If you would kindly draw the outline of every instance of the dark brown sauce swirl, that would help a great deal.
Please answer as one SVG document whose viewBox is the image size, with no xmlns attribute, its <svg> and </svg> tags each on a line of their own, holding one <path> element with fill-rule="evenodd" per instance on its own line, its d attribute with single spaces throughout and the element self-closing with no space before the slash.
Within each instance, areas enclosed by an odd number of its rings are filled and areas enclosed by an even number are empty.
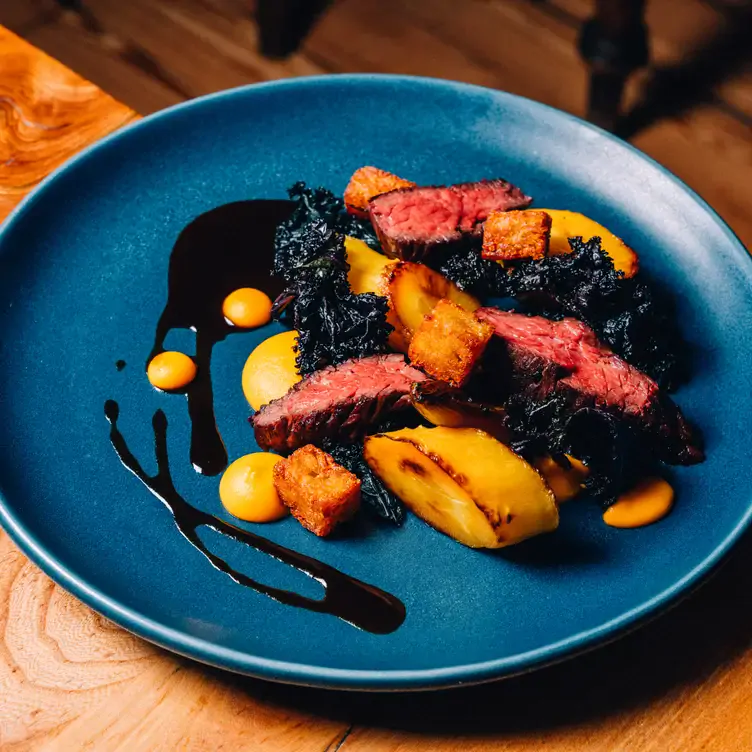
<svg viewBox="0 0 752 752">
<path fill-rule="evenodd" d="M 275 231 L 280 222 L 289 217 L 293 204 L 284 200 L 251 200 L 226 204 L 198 216 L 180 234 L 171 252 L 168 277 L 168 300 L 157 325 L 154 344 L 147 362 L 164 350 L 164 340 L 172 328 L 193 329 L 196 334 L 196 353 L 197 377 L 182 392 L 186 394 L 192 428 L 191 435 L 190 459 L 197 472 L 211 476 L 219 474 L 227 465 L 227 453 L 216 425 L 210 369 L 212 351 L 215 344 L 234 331 L 245 331 L 228 324 L 222 313 L 222 304 L 226 296 L 238 288 L 253 287 L 263 290 L 273 299 L 281 290 L 281 283 L 270 274 L 273 257 Z"/>
<path fill-rule="evenodd" d="M 224 573 L 237 583 L 263 594 L 281 603 L 335 616 L 359 628 L 372 633 L 385 634 L 393 632 L 403 623 L 406 614 L 404 604 L 394 596 L 374 586 L 353 578 L 315 559 L 288 549 L 260 536 L 226 522 L 191 505 L 176 490 L 170 473 L 166 442 L 167 419 L 163 411 L 157 410 L 152 421 L 154 431 L 157 474 L 149 477 L 129 448 L 117 425 L 120 409 L 115 401 L 109 399 L 105 404 L 105 414 L 111 426 L 110 440 L 121 462 L 155 496 L 170 510 L 179 531 L 218 570 Z M 236 570 L 209 550 L 199 537 L 197 531 L 203 525 L 294 567 L 322 584 L 324 588 L 324 598 L 313 599 L 294 592 L 265 585 Z"/>
</svg>

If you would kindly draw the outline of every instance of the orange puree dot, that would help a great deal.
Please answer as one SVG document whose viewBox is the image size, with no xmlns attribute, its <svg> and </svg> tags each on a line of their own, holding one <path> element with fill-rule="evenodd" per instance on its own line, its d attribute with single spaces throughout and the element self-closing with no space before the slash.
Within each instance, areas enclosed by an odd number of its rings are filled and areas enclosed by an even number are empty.
<svg viewBox="0 0 752 752">
<path fill-rule="evenodd" d="M 260 523 L 275 521 L 285 516 L 288 512 L 278 495 L 274 485 L 272 470 L 281 457 L 270 453 L 257 452 L 243 456 L 236 460 L 226 469 L 220 482 L 219 491 L 221 501 L 229 513 L 245 521 Z"/>
<path fill-rule="evenodd" d="M 642 480 L 633 488 L 625 493 L 610 507 L 603 513 L 603 521 L 610 526 L 621 528 L 633 528 L 648 525 L 665 517 L 672 508 L 674 499 L 674 491 L 668 482 L 661 478 L 651 477 Z"/>
<path fill-rule="evenodd" d="M 244 328 L 252 328 L 259 327 L 269 322 L 271 315 L 272 302 L 268 296 L 260 290 L 253 288 L 239 288 L 225 298 L 222 308 L 223 315 L 234 325 Z"/>
<path fill-rule="evenodd" d="M 242 373 L 242 388 L 247 399 L 253 409 L 257 410 L 263 405 L 286 394 L 293 385 L 301 380 L 296 363 L 296 347 L 298 332 L 294 330 L 275 335 L 260 343 L 248 357 Z"/>
<path fill-rule="evenodd" d="M 183 353 L 174 351 L 166 351 L 155 356 L 150 362 L 147 369 L 147 376 L 152 385 L 163 390 L 175 390 L 186 386 L 194 380 L 197 372 L 197 368 L 193 360 Z"/>
</svg>

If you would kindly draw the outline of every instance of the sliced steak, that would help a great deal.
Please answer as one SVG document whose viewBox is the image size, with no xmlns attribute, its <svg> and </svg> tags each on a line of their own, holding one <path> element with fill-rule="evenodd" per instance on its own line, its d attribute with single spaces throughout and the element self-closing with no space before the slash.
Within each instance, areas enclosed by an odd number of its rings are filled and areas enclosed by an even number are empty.
<svg viewBox="0 0 752 752">
<path fill-rule="evenodd" d="M 466 236 L 479 233 L 481 224 L 493 212 L 527 207 L 532 199 L 507 181 L 498 179 L 447 186 L 403 188 L 376 196 L 369 203 L 369 216 L 386 254 L 406 260 L 420 260 L 434 248 L 457 243 Z"/>
<path fill-rule="evenodd" d="M 296 384 L 286 395 L 264 406 L 252 416 L 251 421 L 257 442 L 261 448 L 284 452 L 312 443 L 316 444 L 325 438 L 352 440 L 364 435 L 368 429 L 389 412 L 410 407 L 409 392 L 412 384 L 426 379 L 425 375 L 405 362 L 404 356 L 395 354 L 373 356 L 353 360 L 315 372 Z"/>
<path fill-rule="evenodd" d="M 676 405 L 663 393 L 652 379 L 620 358 L 598 341 L 593 331 L 580 321 L 570 318 L 554 321 L 541 317 L 506 312 L 493 308 L 481 308 L 476 313 L 479 318 L 493 325 L 497 336 L 505 343 L 509 361 L 509 387 L 511 392 L 527 392 L 542 400 L 554 393 L 564 393 L 570 398 L 573 410 L 588 407 L 603 408 L 630 421 L 655 440 L 656 450 L 664 461 L 674 464 L 693 464 L 705 458 L 689 426 Z"/>
</svg>

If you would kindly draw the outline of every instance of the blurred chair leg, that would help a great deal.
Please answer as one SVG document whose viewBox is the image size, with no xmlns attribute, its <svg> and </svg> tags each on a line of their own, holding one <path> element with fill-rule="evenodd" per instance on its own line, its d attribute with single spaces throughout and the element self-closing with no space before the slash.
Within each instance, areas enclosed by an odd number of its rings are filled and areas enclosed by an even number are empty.
<svg viewBox="0 0 752 752">
<path fill-rule="evenodd" d="M 579 42 L 580 53 L 590 67 L 590 80 L 587 119 L 611 132 L 617 127 L 623 90 L 626 82 L 631 73 L 647 64 L 649 58 L 647 29 L 643 18 L 645 0 L 596 0 L 595 14 L 583 27 Z"/>
<path fill-rule="evenodd" d="M 269 57 L 278 58 L 285 57 L 295 52 L 313 25 L 316 19 L 329 3 L 330 0 L 257 0 L 256 9 L 256 18 L 259 29 L 261 53 Z"/>
</svg>

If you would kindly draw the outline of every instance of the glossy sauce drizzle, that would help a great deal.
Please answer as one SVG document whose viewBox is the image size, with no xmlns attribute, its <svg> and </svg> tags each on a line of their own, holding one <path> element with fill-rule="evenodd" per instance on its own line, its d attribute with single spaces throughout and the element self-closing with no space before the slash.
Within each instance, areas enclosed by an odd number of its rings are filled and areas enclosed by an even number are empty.
<svg viewBox="0 0 752 752">
<path fill-rule="evenodd" d="M 154 344 L 146 364 L 164 350 L 164 340 L 172 328 L 193 329 L 196 333 L 196 378 L 182 391 L 186 394 L 192 429 L 190 455 L 191 461 L 196 471 L 206 475 L 217 475 L 227 466 L 227 453 L 216 425 L 210 372 L 212 351 L 215 344 L 237 329 L 226 321 L 222 311 L 223 301 L 231 292 L 244 287 L 260 288 L 273 299 L 281 290 L 280 282 L 271 276 L 275 231 L 278 224 L 288 217 L 292 209 L 292 202 L 281 200 L 252 200 L 227 204 L 200 215 L 181 232 L 171 253 L 168 282 L 168 300 L 157 325 Z"/>
<path fill-rule="evenodd" d="M 109 399 L 105 404 L 105 414 L 111 426 L 110 440 L 121 462 L 155 496 L 169 509 L 180 533 L 218 569 L 237 583 L 263 594 L 281 603 L 335 616 L 359 628 L 372 633 L 385 634 L 395 631 L 405 620 L 405 608 L 402 602 L 394 596 L 371 585 L 351 577 L 317 560 L 286 548 L 255 534 L 232 525 L 191 505 L 176 491 L 169 469 L 166 438 L 167 418 L 160 409 L 154 414 L 152 422 L 154 431 L 157 472 L 154 476 L 148 476 L 129 448 L 117 425 L 120 409 L 115 401 Z M 322 599 L 309 598 L 294 592 L 265 585 L 236 570 L 209 550 L 199 537 L 197 531 L 203 525 L 294 567 L 322 584 L 326 593 Z"/>
</svg>

